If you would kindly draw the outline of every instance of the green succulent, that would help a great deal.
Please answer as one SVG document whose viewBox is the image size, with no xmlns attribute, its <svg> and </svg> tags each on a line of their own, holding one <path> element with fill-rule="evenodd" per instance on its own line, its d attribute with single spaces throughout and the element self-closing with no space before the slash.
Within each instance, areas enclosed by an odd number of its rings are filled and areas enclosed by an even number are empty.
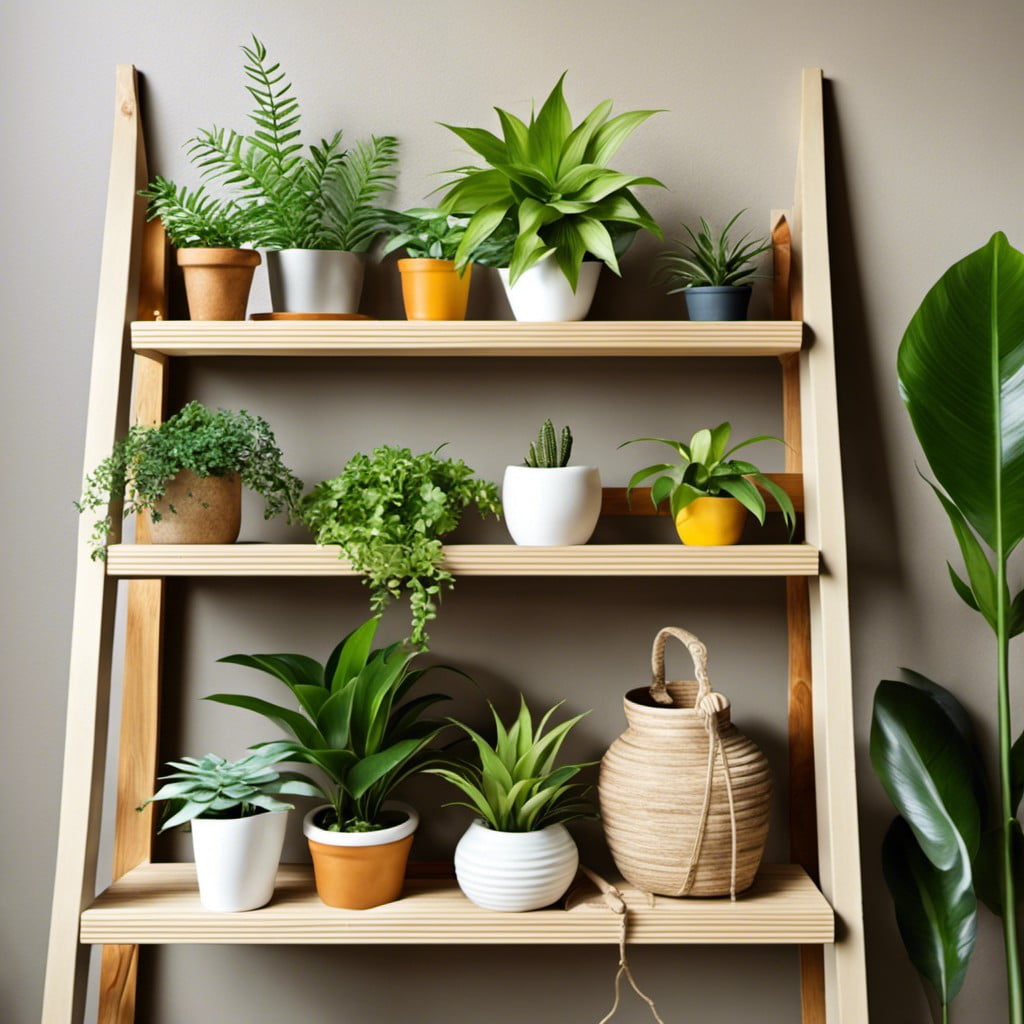
<svg viewBox="0 0 1024 1024">
<path fill-rule="evenodd" d="M 567 466 L 570 458 L 573 440 L 569 425 L 563 427 L 559 440 L 556 443 L 556 435 L 552 420 L 546 419 L 540 430 L 537 441 L 530 443 L 529 451 L 524 463 L 529 468 L 559 468 Z"/>
<path fill-rule="evenodd" d="M 471 218 L 454 258 L 460 267 L 468 263 L 475 248 L 494 236 L 505 242 L 513 240 L 508 258 L 511 283 L 541 259 L 551 254 L 575 291 L 582 262 L 587 253 L 605 263 L 618 275 L 618 260 L 638 230 L 648 230 L 662 238 L 660 228 L 630 189 L 640 185 L 664 186 L 654 178 L 619 173 L 606 165 L 634 129 L 657 111 L 640 109 L 611 117 L 612 101 L 603 101 L 575 127 L 562 92 L 564 73 L 538 112 L 528 123 L 497 107 L 503 138 L 483 129 L 445 125 L 482 157 L 487 165 L 453 168 L 457 178 L 449 183 L 440 208 L 450 214 Z"/>
<path fill-rule="evenodd" d="M 707 222 L 702 216 L 699 231 L 695 233 L 689 225 L 683 225 L 691 241 L 677 240 L 678 249 L 665 251 L 659 257 L 654 282 L 671 285 L 667 290 L 670 295 L 692 287 L 725 286 L 739 286 L 747 284 L 756 277 L 754 262 L 757 256 L 771 249 L 771 240 L 766 236 L 748 242 L 749 232 L 736 242 L 730 240 L 729 231 L 746 210 L 740 210 L 715 239 Z"/>
<path fill-rule="evenodd" d="M 264 811 L 281 811 L 293 809 L 293 805 L 276 798 L 283 795 L 298 796 L 316 796 L 318 791 L 302 776 L 291 772 L 279 773 L 273 766 L 287 758 L 288 751 L 268 749 L 254 752 L 235 762 L 230 762 L 214 754 L 208 754 L 201 758 L 184 757 L 179 761 L 168 762 L 168 766 L 177 770 L 159 778 L 166 783 L 136 809 L 141 812 L 149 803 L 167 801 L 171 809 L 169 816 L 161 823 L 158 832 L 198 819 L 228 819 L 248 817 Z"/>
</svg>

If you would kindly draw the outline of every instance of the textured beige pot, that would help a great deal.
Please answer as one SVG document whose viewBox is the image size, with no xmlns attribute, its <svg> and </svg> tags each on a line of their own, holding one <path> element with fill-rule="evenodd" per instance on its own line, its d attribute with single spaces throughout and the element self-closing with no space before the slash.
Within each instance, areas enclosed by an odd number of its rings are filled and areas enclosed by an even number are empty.
<svg viewBox="0 0 1024 1024">
<path fill-rule="evenodd" d="M 188 470 L 182 470 L 168 483 L 163 500 L 155 505 L 155 509 L 161 516 L 160 520 L 149 524 L 152 543 L 175 544 L 220 544 L 233 543 L 238 537 L 241 515 L 241 482 L 237 473 L 221 476 L 200 477 Z"/>
<path fill-rule="evenodd" d="M 177 261 L 183 271 L 190 316 L 191 320 L 244 320 L 255 267 L 261 263 L 260 254 L 252 250 L 223 248 L 183 248 L 177 250 Z"/>
</svg>

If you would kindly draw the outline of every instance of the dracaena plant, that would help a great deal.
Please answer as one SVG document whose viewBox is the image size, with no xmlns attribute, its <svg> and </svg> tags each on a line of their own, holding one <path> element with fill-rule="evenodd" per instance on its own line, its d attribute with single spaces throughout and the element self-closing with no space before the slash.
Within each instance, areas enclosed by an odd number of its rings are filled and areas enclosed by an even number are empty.
<svg viewBox="0 0 1024 1024">
<path fill-rule="evenodd" d="M 632 191 L 634 186 L 662 186 L 655 178 L 620 173 L 607 165 L 632 131 L 657 111 L 639 110 L 611 116 L 612 100 L 601 102 L 575 127 L 563 94 L 564 73 L 538 112 L 525 122 L 507 111 L 495 107 L 502 127 L 502 138 L 484 129 L 445 125 L 485 160 L 487 166 L 466 166 L 452 169 L 457 178 L 448 184 L 440 209 L 471 219 L 456 253 L 456 265 L 464 266 L 477 246 L 494 237 L 514 240 L 507 258 L 512 284 L 523 272 L 549 254 L 558 264 L 575 292 L 582 261 L 589 254 L 619 273 L 618 260 L 638 230 L 647 230 L 662 238 L 658 225 Z"/>
<path fill-rule="evenodd" d="M 766 510 L 765 499 L 758 488 L 766 490 L 778 504 L 791 538 L 795 527 L 795 509 L 787 493 L 751 462 L 729 458 L 737 451 L 752 444 L 768 441 L 784 443 L 779 437 L 762 435 L 742 441 L 728 448 L 732 425 L 725 422 L 712 429 L 702 428 L 695 433 L 688 444 L 682 441 L 651 437 L 639 438 L 625 442 L 619 447 L 644 441 L 658 442 L 671 448 L 679 456 L 679 464 L 659 463 L 642 468 L 632 475 L 627 488 L 627 499 L 635 487 L 651 477 L 655 477 L 651 490 L 651 500 L 655 507 L 668 498 L 672 517 L 676 518 L 680 511 L 701 497 L 734 496 L 763 526 Z"/>
<path fill-rule="evenodd" d="M 170 810 L 158 829 L 162 831 L 197 819 L 230 819 L 248 817 L 264 811 L 272 812 L 290 810 L 294 805 L 277 798 L 284 796 L 316 796 L 318 792 L 305 778 L 295 773 L 277 771 L 274 766 L 288 758 L 288 751 L 269 749 L 251 753 L 237 761 L 230 762 L 214 754 L 208 754 L 201 758 L 184 757 L 179 761 L 167 762 L 174 771 L 159 778 L 166 784 L 137 808 L 140 812 L 150 803 L 166 801 Z"/>
<path fill-rule="evenodd" d="M 440 776 L 461 791 L 467 799 L 455 804 L 471 808 L 493 830 L 505 832 L 528 832 L 586 817 L 595 817 L 596 813 L 585 797 L 588 787 L 573 780 L 594 762 L 557 765 L 558 754 L 569 732 L 588 712 L 577 715 L 554 726 L 550 725 L 551 717 L 562 704 L 556 704 L 535 724 L 525 701 L 521 697 L 519 713 L 507 728 L 491 705 L 496 734 L 493 745 L 468 725 L 453 719 L 452 723 L 464 731 L 475 746 L 475 759 L 427 769 L 429 773 Z"/>
<path fill-rule="evenodd" d="M 771 241 L 766 237 L 749 240 L 749 232 L 733 243 L 729 236 L 730 230 L 745 210 L 741 210 L 728 223 L 716 238 L 704 217 L 700 218 L 700 229 L 696 232 L 688 225 L 683 225 L 691 241 L 677 240 L 677 248 L 660 253 L 654 282 L 668 285 L 667 292 L 673 294 L 692 287 L 729 286 L 747 285 L 756 275 L 756 258 L 771 248 Z"/>
<path fill-rule="evenodd" d="M 345 637 L 333 650 L 324 664 L 302 654 L 233 654 L 220 661 L 249 667 L 273 676 L 287 688 L 296 706 L 290 707 L 245 694 L 218 693 L 205 699 L 255 712 L 284 729 L 293 738 L 263 743 L 257 749 L 276 757 L 307 764 L 322 771 L 328 784 L 313 779 L 313 785 L 330 806 L 326 819 L 316 824 L 330 831 L 368 831 L 380 827 L 381 807 L 398 785 L 430 763 L 429 745 L 447 723 L 423 716 L 430 707 L 448 697 L 438 692 L 408 699 L 409 690 L 431 670 L 411 668 L 418 651 L 397 642 L 377 650 L 372 647 L 379 619 L 374 616 Z"/>
</svg>

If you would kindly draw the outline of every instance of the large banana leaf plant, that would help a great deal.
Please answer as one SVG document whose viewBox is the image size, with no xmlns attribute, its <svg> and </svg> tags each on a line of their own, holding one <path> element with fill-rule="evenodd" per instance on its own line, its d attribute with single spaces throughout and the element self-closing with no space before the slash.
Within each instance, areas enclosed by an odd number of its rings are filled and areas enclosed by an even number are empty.
<svg viewBox="0 0 1024 1024">
<path fill-rule="evenodd" d="M 284 729 L 294 738 L 259 744 L 255 749 L 280 755 L 277 760 L 292 760 L 319 768 L 329 781 L 328 786 L 311 779 L 332 808 L 327 820 L 317 824 L 331 831 L 366 831 L 377 827 L 382 805 L 400 782 L 427 767 L 433 756 L 427 748 L 447 723 L 422 717 L 431 706 L 449 697 L 437 692 L 406 700 L 407 693 L 430 669 L 410 669 L 417 650 L 395 643 L 380 649 L 371 648 L 380 617 L 373 617 L 344 638 L 334 649 L 324 664 L 302 654 L 233 654 L 219 660 L 256 669 L 277 678 L 290 691 L 298 706 L 298 710 L 247 694 L 215 694 L 205 699 L 255 712 Z"/>
<path fill-rule="evenodd" d="M 486 161 L 486 167 L 468 166 L 453 169 L 458 178 L 450 185 L 439 207 L 447 213 L 470 218 L 455 258 L 460 270 L 486 240 L 505 237 L 512 245 L 506 256 L 512 284 L 526 270 L 548 255 L 555 259 L 575 292 L 582 261 L 588 253 L 620 274 L 618 260 L 638 230 L 647 230 L 662 238 L 661 230 L 631 189 L 641 185 L 664 186 L 653 177 L 624 174 L 608 167 L 608 162 L 631 133 L 658 110 L 636 110 L 611 117 L 612 100 L 601 102 L 575 127 L 563 93 L 563 73 L 538 112 L 526 122 L 497 107 L 503 137 L 483 129 L 445 125 Z"/>
<path fill-rule="evenodd" d="M 1010 595 L 1007 562 L 1024 535 L 1024 256 L 1000 233 L 948 270 L 927 295 L 907 328 L 898 355 L 899 388 L 937 485 L 931 485 L 952 526 L 965 567 L 964 575 L 947 563 L 952 584 L 960 598 L 983 617 L 995 634 L 994 671 L 998 725 L 998 786 L 994 809 L 986 794 L 980 756 L 971 738 L 966 712 L 947 691 L 917 676 L 908 684 L 883 682 L 876 693 L 871 742 L 873 766 L 900 813 L 883 847 L 884 870 L 895 900 L 900 929 L 914 964 L 936 989 L 945 1022 L 949 1005 L 961 986 L 974 943 L 976 896 L 1002 916 L 1011 1024 L 1024 1024 L 1024 1005 L 1016 917 L 1021 890 L 1021 829 L 1017 816 L 1024 786 L 1024 733 L 1014 743 L 1010 710 L 1009 640 L 1024 630 L 1024 591 Z"/>
</svg>

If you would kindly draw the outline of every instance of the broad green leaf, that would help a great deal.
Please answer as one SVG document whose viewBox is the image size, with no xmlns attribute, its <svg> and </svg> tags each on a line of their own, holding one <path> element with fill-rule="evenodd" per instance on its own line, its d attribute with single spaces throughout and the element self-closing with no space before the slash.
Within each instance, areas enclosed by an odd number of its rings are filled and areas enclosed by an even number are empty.
<svg viewBox="0 0 1024 1024">
<path fill-rule="evenodd" d="M 726 477 L 717 481 L 717 486 L 723 491 L 735 498 L 749 511 L 755 516 L 759 523 L 763 525 L 766 512 L 766 505 L 763 497 L 755 485 L 743 477 Z"/>
<path fill-rule="evenodd" d="M 662 111 L 654 110 L 638 110 L 623 113 L 605 122 L 595 133 L 586 153 L 586 161 L 605 166 L 628 136 L 641 124 L 651 116 Z"/>
<path fill-rule="evenodd" d="M 652 485 L 650 494 L 652 506 L 657 509 L 665 499 L 669 497 L 677 484 L 679 480 L 667 475 L 657 478 Z"/>
<path fill-rule="evenodd" d="M 587 250 L 604 262 L 616 274 L 620 273 L 613 242 L 607 228 L 599 220 L 586 216 L 580 216 L 574 222 L 574 227 L 578 232 Z"/>
<path fill-rule="evenodd" d="M 379 616 L 373 616 L 345 637 L 331 653 L 324 668 L 324 682 L 334 694 L 361 671 L 365 665 L 372 649 L 372 644 L 379 622 Z"/>
<path fill-rule="evenodd" d="M 299 743 L 305 746 L 315 746 L 321 741 L 314 726 L 299 712 L 250 695 L 226 694 L 207 695 L 204 699 L 229 706 L 238 707 L 261 715 L 279 725 L 294 736 Z"/>
<path fill-rule="evenodd" d="M 728 422 L 723 422 L 711 430 L 711 435 L 712 439 L 709 452 L 709 458 L 712 463 L 718 463 L 724 458 L 726 449 L 731 432 L 731 424 Z"/>
<path fill-rule="evenodd" d="M 485 206 L 474 213 L 467 225 L 465 233 L 456 253 L 455 259 L 457 267 L 461 267 L 471 258 L 474 248 L 490 236 L 498 228 L 508 211 L 511 201 L 501 201 Z"/>
<path fill-rule="evenodd" d="M 221 663 L 234 664 L 255 669 L 274 676 L 291 688 L 301 685 L 314 685 L 323 686 L 323 667 L 313 659 L 302 655 L 286 654 L 274 654 L 256 655 L 236 654 L 217 659 Z"/>
<path fill-rule="evenodd" d="M 671 492 L 670 509 L 670 513 L 674 521 L 678 516 L 680 511 L 699 498 L 706 496 L 703 492 L 699 490 L 687 483 L 681 483 Z"/>
<path fill-rule="evenodd" d="M 491 165 L 506 162 L 509 158 L 508 148 L 504 142 L 492 133 L 483 129 L 468 127 L 460 127 L 442 123 L 447 128 L 460 138 Z"/>
<path fill-rule="evenodd" d="M 758 435 L 758 436 L 747 439 L 735 445 L 730 449 L 724 453 L 723 458 L 727 458 L 735 452 L 747 446 L 766 441 L 772 441 L 785 444 L 782 439 L 772 435 Z"/>
<path fill-rule="evenodd" d="M 508 160 L 514 164 L 527 164 L 529 157 L 529 147 L 528 128 L 521 119 L 499 108 L 495 108 L 502 126 Z"/>
<path fill-rule="evenodd" d="M 693 436 L 690 442 L 693 462 L 707 464 L 710 460 L 709 456 L 711 452 L 713 440 L 712 433 L 709 429 L 705 428 L 698 431 Z"/>
<path fill-rule="evenodd" d="M 316 725 L 329 747 L 344 748 L 350 743 L 350 726 L 354 694 L 354 687 L 350 686 L 336 691 L 325 701 L 316 718 Z"/>
<path fill-rule="evenodd" d="M 571 133 L 563 147 L 557 171 L 557 186 L 560 191 L 566 191 L 563 181 L 565 175 L 583 162 L 590 141 L 594 133 L 609 117 L 613 104 L 611 100 L 605 100 L 598 104 Z"/>
<path fill-rule="evenodd" d="M 400 766 L 412 756 L 424 745 L 424 741 L 415 739 L 405 739 L 383 750 L 364 758 L 353 765 L 347 776 L 346 785 L 349 792 L 355 800 L 362 797 L 370 787 L 396 768 Z"/>
<path fill-rule="evenodd" d="M 959 575 L 953 568 L 951 564 L 947 561 L 947 567 L 951 582 L 956 592 L 967 605 L 973 610 L 980 612 L 979 606 L 971 588 Z"/>
<path fill-rule="evenodd" d="M 563 84 L 565 76 L 563 72 L 529 128 L 530 155 L 549 179 L 554 180 L 557 175 L 559 162 L 563 147 L 572 131 L 572 121 L 570 112 L 563 95 Z"/>
<path fill-rule="evenodd" d="M 930 290 L 906 329 L 898 354 L 899 386 L 919 440 L 937 481 L 998 558 L 1007 557 L 1024 535 L 1024 255 L 1010 245 L 1001 231 L 984 246 L 953 265 Z"/>
</svg>

